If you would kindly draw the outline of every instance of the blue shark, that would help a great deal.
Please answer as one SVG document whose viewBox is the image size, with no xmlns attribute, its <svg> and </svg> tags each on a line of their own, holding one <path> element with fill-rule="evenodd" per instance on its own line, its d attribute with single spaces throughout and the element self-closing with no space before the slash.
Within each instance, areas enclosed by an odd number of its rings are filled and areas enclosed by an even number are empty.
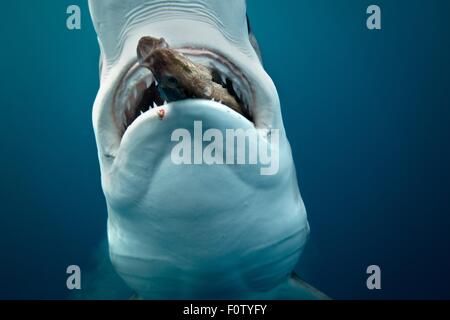
<svg viewBox="0 0 450 320">
<path fill-rule="evenodd" d="M 93 123 L 98 150 L 102 184 L 108 211 L 108 242 L 110 258 L 117 273 L 141 299 L 310 299 L 323 298 L 322 294 L 299 280 L 292 274 L 308 238 L 309 228 L 305 207 L 299 190 L 294 163 L 284 127 L 277 89 L 263 67 L 255 38 L 249 31 L 245 0 L 176 0 L 172 1 L 150 0 L 89 0 L 89 8 L 100 46 L 100 86 L 93 108 Z M 148 90 L 158 84 L 155 76 L 140 64 L 136 52 L 140 39 L 149 36 L 163 39 L 177 52 L 197 63 L 214 70 L 234 88 L 234 92 L 253 117 L 247 118 L 218 101 L 194 98 L 153 104 L 133 117 Z M 171 157 L 173 146 L 170 138 L 176 128 L 184 128 L 193 134 L 195 121 L 225 134 L 228 129 L 244 129 L 254 133 L 271 153 L 277 148 L 279 163 L 276 175 L 261 175 L 261 162 L 254 165 L 215 165 L 201 164 L 188 166 L 175 164 Z M 276 143 L 270 137 L 274 129 L 280 137 Z"/>
</svg>

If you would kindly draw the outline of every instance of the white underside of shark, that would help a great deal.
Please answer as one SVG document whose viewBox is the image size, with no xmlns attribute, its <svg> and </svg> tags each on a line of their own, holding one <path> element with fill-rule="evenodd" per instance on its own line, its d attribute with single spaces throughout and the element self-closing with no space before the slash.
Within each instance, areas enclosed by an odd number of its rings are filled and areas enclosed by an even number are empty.
<svg viewBox="0 0 450 320">
<path fill-rule="evenodd" d="M 89 6 L 101 49 L 101 81 L 93 112 L 93 121 L 100 160 L 102 184 L 108 206 L 108 238 L 111 260 L 117 272 L 140 297 L 146 299 L 205 299 L 224 298 L 243 299 L 316 298 L 314 291 L 292 279 L 291 275 L 308 238 L 309 228 L 306 212 L 298 187 L 293 159 L 283 126 L 278 95 L 274 84 L 265 71 L 249 39 L 246 18 L 246 5 L 244 0 L 185 0 L 169 1 L 147 0 L 89 0 Z M 125 129 L 121 125 L 122 114 L 127 104 L 136 102 L 153 79 L 140 69 L 137 62 L 136 49 L 139 39 L 145 36 L 163 37 L 169 44 L 206 65 L 215 65 L 231 78 L 244 75 L 251 87 L 245 89 L 251 104 L 252 122 L 218 102 L 194 99 L 173 102 L 147 110 Z M 278 174 L 268 176 L 260 175 L 260 166 L 212 165 L 203 164 L 190 166 L 176 165 L 171 160 L 171 133 L 179 127 L 192 131 L 194 121 L 201 121 L 204 126 L 222 131 L 240 128 L 254 130 L 271 147 L 266 135 L 272 128 L 280 131 L 279 153 L 280 159 Z M 161 108 L 165 113 L 161 121 Z M 228 70 L 231 64 L 235 70 Z"/>
</svg>

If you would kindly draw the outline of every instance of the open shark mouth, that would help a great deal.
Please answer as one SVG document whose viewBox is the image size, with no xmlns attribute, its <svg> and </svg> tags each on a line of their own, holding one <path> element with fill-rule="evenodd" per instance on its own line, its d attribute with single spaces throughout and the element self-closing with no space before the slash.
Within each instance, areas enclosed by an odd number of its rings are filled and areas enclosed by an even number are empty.
<svg viewBox="0 0 450 320">
<path fill-rule="evenodd" d="M 123 77 L 119 84 L 118 89 L 113 102 L 113 113 L 116 124 L 122 136 L 130 125 L 143 114 L 156 108 L 169 104 L 174 104 L 178 101 L 189 99 L 203 99 L 193 95 L 178 95 L 176 94 L 168 95 L 161 89 L 161 85 L 153 73 L 148 69 L 136 62 Z M 209 99 L 228 107 L 233 111 L 237 113 L 253 124 L 253 115 L 256 107 L 254 101 L 254 91 L 249 80 L 237 66 L 227 59 L 219 54 L 205 49 L 183 48 L 179 48 L 174 50 L 190 60 L 206 68 L 211 74 L 211 78 L 214 83 L 225 89 L 229 96 L 233 98 L 237 103 L 239 107 L 227 105 L 227 101 Z M 182 74 L 178 74 L 177 77 L 182 77 Z"/>
</svg>

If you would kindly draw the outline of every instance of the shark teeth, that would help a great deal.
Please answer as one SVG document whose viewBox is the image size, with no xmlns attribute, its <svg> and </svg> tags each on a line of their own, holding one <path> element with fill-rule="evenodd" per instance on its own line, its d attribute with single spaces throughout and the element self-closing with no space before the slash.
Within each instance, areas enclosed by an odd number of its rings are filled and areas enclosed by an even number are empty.
<svg viewBox="0 0 450 320">
<path fill-rule="evenodd" d="M 226 84 L 227 80 L 226 82 L 226 78 L 225 74 L 222 73 L 220 74 L 221 78 L 222 84 Z"/>
<path fill-rule="evenodd" d="M 135 65 L 129 70 L 117 92 L 116 97 L 116 101 L 119 107 L 115 107 L 116 119 L 121 119 L 121 126 L 124 133 L 127 128 L 134 120 L 148 111 L 161 106 L 169 104 L 160 94 L 158 87 L 160 84 L 156 79 L 150 70 L 139 65 Z M 214 81 L 227 89 L 230 95 L 232 95 L 241 107 L 242 112 L 239 112 L 250 121 L 252 121 L 252 109 L 250 89 L 250 85 L 244 76 L 230 67 L 220 59 L 216 59 L 209 57 L 208 60 L 197 61 L 198 63 L 208 67 L 214 75 Z M 212 101 L 227 106 L 223 101 L 213 98 Z M 195 62 L 195 57 L 186 53 Z M 190 97 L 194 99 L 197 97 Z"/>
</svg>

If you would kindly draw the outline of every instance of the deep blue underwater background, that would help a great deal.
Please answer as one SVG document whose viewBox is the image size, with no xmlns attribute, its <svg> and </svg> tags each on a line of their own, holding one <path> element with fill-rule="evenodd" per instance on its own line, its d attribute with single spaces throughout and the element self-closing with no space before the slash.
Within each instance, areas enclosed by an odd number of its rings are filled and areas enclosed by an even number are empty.
<svg viewBox="0 0 450 320">
<path fill-rule="evenodd" d="M 349 298 L 450 298 L 450 167 L 449 138 L 450 103 L 449 0 L 381 0 L 305 0 L 299 1 L 249 0 L 248 13 L 262 50 L 265 66 L 277 85 L 282 103 L 285 123 L 295 158 L 302 194 L 307 207 L 312 231 L 311 238 L 297 270 L 305 280 L 336 299 Z M 100 183 L 96 149 L 91 122 L 91 109 L 98 87 L 98 48 L 85 1 L 17 1 L 3 2 L 1 13 L 2 47 L 0 51 L 1 78 L 0 173 L 0 298 L 68 298 L 65 268 L 77 263 L 87 274 L 97 263 L 91 258 L 105 235 L 106 209 Z M 382 7 L 382 31 L 370 31 L 365 28 L 366 7 L 374 2 Z M 78 3 L 82 9 L 82 31 L 68 31 L 65 25 L 67 5 Z M 369 291 L 366 287 L 366 267 L 372 264 L 380 265 L 382 272 L 382 291 Z"/>
</svg>

